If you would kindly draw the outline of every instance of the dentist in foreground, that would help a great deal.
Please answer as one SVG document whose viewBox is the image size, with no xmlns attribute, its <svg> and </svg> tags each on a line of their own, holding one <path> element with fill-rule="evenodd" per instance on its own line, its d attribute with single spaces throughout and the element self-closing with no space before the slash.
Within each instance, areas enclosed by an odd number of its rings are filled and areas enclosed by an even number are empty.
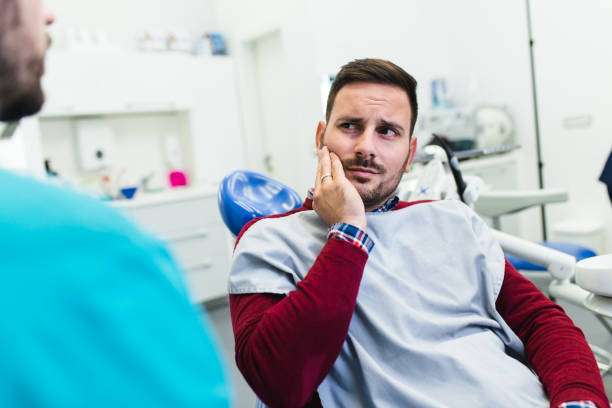
<svg viewBox="0 0 612 408">
<path fill-rule="evenodd" d="M 154 239 L 146 235 L 112 209 L 93 199 L 0 170 L 0 308 L 2 315 L 0 330 L 0 407 L 226 407 L 230 405 L 230 392 L 208 320 L 190 305 L 180 271 L 166 249 Z M 40 0 L 0 0 L 0 121 L 15 121 L 39 111 L 44 101 L 41 80 L 44 70 L 44 57 L 50 41 L 45 29 L 55 19 Z"/>
</svg>

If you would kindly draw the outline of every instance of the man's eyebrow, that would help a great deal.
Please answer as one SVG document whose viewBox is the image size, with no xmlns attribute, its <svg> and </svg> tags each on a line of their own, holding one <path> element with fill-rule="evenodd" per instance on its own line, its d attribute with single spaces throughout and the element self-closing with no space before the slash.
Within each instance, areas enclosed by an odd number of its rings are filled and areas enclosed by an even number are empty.
<svg viewBox="0 0 612 408">
<path fill-rule="evenodd" d="M 403 134 L 404 132 L 404 128 L 400 125 L 396 123 L 382 119 L 381 118 L 380 123 L 381 125 L 395 130 L 396 131 Z"/>
<path fill-rule="evenodd" d="M 339 118 L 335 121 L 337 122 L 335 123 L 346 122 L 353 124 L 360 124 L 364 122 L 364 120 L 365 119 L 356 117 L 348 116 L 344 116 Z"/>
<path fill-rule="evenodd" d="M 387 127 L 403 135 L 405 132 L 404 128 L 400 125 L 394 122 L 383 119 L 379 119 L 379 126 Z M 337 119 L 335 123 L 337 124 L 339 123 L 362 124 L 366 121 L 362 118 L 350 116 L 342 116 Z"/>
</svg>

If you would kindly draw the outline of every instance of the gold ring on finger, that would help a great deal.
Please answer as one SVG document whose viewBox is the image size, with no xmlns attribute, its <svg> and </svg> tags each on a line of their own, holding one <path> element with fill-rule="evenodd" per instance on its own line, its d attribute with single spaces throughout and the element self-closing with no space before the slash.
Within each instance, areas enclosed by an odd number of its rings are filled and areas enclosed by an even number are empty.
<svg viewBox="0 0 612 408">
<path fill-rule="evenodd" d="M 330 177 L 331 177 L 331 174 L 327 173 L 327 174 L 322 175 L 320 179 L 321 181 L 322 182 L 323 182 L 325 178 Z"/>
</svg>

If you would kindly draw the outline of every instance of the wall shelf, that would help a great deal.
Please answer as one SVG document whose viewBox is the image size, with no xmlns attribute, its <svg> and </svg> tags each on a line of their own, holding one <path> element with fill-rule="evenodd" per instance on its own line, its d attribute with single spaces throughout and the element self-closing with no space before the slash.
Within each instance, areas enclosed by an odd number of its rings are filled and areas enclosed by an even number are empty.
<svg viewBox="0 0 612 408">
<path fill-rule="evenodd" d="M 60 110 L 50 111 L 47 110 L 38 117 L 42 120 L 65 119 L 78 118 L 112 116 L 147 115 L 151 115 L 173 113 L 190 110 L 188 106 L 176 106 L 175 104 L 157 105 L 151 105 L 143 104 L 135 105 L 125 105 L 124 108 L 101 108 L 94 110 L 81 110 L 70 107 L 66 107 Z"/>
</svg>

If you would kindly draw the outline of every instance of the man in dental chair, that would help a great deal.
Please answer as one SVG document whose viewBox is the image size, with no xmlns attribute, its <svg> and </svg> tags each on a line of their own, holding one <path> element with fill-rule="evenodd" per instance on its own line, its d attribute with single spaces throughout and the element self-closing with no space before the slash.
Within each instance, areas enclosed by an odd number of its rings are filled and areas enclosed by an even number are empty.
<svg viewBox="0 0 612 408">
<path fill-rule="evenodd" d="M 460 201 L 402 202 L 394 195 L 402 174 L 409 170 L 418 143 L 412 135 L 417 115 L 416 81 L 401 68 L 387 61 L 367 59 L 350 62 L 341 69 L 332 86 L 327 103 L 326 122 L 319 123 L 316 133 L 319 161 L 314 186 L 301 208 L 284 215 L 255 220 L 245 226 L 237 240 L 229 282 L 231 314 L 236 343 L 236 362 L 244 377 L 262 401 L 272 407 L 499 407 L 516 408 L 541 407 L 609 407 L 596 362 L 582 333 L 558 306 L 550 301 L 508 263 L 484 222 Z"/>
</svg>

